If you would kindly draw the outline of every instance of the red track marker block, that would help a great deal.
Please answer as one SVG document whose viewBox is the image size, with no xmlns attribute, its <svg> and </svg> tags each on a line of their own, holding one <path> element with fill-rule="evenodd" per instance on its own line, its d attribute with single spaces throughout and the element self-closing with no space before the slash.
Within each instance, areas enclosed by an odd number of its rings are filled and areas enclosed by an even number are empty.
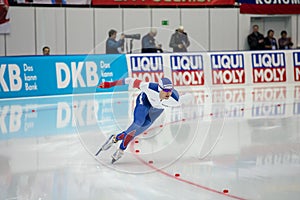
<svg viewBox="0 0 300 200">
<path fill-rule="evenodd" d="M 181 174 L 177 173 L 176 172 L 175 177 L 180 177 L 180 175 Z"/>
<path fill-rule="evenodd" d="M 229 190 L 228 189 L 224 189 L 223 192 L 223 193 L 228 194 L 229 192 Z"/>
<path fill-rule="evenodd" d="M 35 110 L 32 110 L 32 112 L 35 112 Z"/>
<path fill-rule="evenodd" d="M 147 162 L 150 164 L 153 164 L 153 161 L 151 160 Z"/>
<path fill-rule="evenodd" d="M 139 150 L 135 150 L 136 153 L 139 153 L 141 151 Z"/>
<path fill-rule="evenodd" d="M 140 142 L 137 140 L 135 140 L 136 145 L 138 143 Z"/>
</svg>

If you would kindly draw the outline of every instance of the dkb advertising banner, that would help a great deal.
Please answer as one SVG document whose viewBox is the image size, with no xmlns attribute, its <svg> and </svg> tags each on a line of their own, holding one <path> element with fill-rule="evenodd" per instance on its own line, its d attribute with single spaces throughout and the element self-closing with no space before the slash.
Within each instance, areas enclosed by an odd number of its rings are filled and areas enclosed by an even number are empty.
<svg viewBox="0 0 300 200">
<path fill-rule="evenodd" d="M 126 60 L 124 55 L 74 55 L 70 56 L 47 56 L 7 57 L 0 57 L 0 98 L 53 95 L 68 94 L 90 93 L 99 92 L 110 92 L 114 90 L 122 91 L 127 90 L 127 86 L 123 86 L 107 89 L 98 89 L 97 87 L 101 81 L 107 81 L 116 80 L 121 78 L 127 76 L 127 71 Z"/>
</svg>

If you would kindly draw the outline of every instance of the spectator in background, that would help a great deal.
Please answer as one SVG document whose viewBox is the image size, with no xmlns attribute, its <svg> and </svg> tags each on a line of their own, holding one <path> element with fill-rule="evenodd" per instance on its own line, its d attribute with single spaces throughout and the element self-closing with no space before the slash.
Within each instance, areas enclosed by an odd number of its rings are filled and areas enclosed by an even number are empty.
<svg viewBox="0 0 300 200">
<path fill-rule="evenodd" d="M 293 44 L 290 37 L 287 37 L 287 33 L 284 29 L 281 33 L 281 38 L 278 39 L 279 50 L 280 49 L 291 49 L 293 45 Z"/>
<path fill-rule="evenodd" d="M 116 30 L 112 29 L 108 32 L 108 39 L 106 41 L 106 54 L 117 54 L 122 53 L 122 51 L 121 49 L 124 45 L 124 41 L 125 35 L 123 34 L 121 34 L 121 36 L 119 40 L 118 41 L 116 40 L 117 32 Z"/>
<path fill-rule="evenodd" d="M 248 44 L 250 48 L 250 50 L 263 50 L 264 48 L 264 35 L 259 32 L 259 26 L 257 25 L 253 25 L 252 29 L 252 33 L 247 37 Z"/>
<path fill-rule="evenodd" d="M 274 32 L 271 28 L 269 31 L 268 29 L 267 36 L 264 40 L 265 50 L 274 50 L 278 49 L 277 42 L 275 38 L 274 37 Z"/>
<path fill-rule="evenodd" d="M 141 53 L 154 53 L 163 52 L 160 44 L 157 45 L 155 41 L 155 37 L 157 34 L 157 30 L 153 28 L 152 28 L 149 33 L 144 36 L 143 35 L 142 42 L 142 49 Z"/>
<path fill-rule="evenodd" d="M 186 32 L 184 32 L 184 28 L 185 27 L 181 26 L 175 31 L 176 32 L 172 34 L 169 45 L 172 49 L 173 47 L 173 52 L 187 52 L 187 47 L 189 47 L 190 43 L 188 36 Z"/>
<path fill-rule="evenodd" d="M 44 46 L 42 50 L 44 56 L 45 55 L 50 55 L 50 47 L 46 46 Z"/>
</svg>

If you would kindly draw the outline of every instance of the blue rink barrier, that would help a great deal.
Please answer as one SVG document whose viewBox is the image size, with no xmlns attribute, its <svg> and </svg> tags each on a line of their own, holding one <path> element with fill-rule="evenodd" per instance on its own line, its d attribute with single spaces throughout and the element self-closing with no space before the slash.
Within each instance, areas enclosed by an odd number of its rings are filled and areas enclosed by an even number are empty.
<svg viewBox="0 0 300 200">
<path fill-rule="evenodd" d="M 0 57 L 0 98 L 26 97 L 31 96 L 59 95 L 66 94 L 92 93 L 97 92 L 123 91 L 129 89 L 125 86 L 108 89 L 98 89 L 99 82 L 115 80 L 126 77 L 128 72 L 127 68 L 125 55 L 70 55 L 68 56 L 24 56 Z"/>
<path fill-rule="evenodd" d="M 171 53 L 157 54 L 136 54 L 80 55 L 58 56 L 26 56 L 0 57 L 0 98 L 6 98 L 38 96 L 89 93 L 120 91 L 124 91 L 128 90 L 128 86 L 121 86 L 108 89 L 101 89 L 97 88 L 100 82 L 107 81 L 111 81 L 127 77 L 137 78 L 147 82 L 156 82 L 162 77 L 167 76 L 172 80 L 175 87 L 193 87 L 198 89 L 199 87 L 224 86 L 240 86 L 259 85 L 282 84 L 300 84 L 300 50 L 281 50 L 279 51 L 243 51 L 221 52 L 198 52 L 175 54 Z"/>
</svg>

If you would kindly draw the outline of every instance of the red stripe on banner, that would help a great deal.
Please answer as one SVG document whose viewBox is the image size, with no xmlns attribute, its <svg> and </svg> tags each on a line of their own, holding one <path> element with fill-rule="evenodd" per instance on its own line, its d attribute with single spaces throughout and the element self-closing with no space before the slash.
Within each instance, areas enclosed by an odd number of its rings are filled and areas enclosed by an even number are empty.
<svg viewBox="0 0 300 200">
<path fill-rule="evenodd" d="M 240 13 L 245 14 L 300 14 L 300 5 L 291 5 L 293 4 L 285 5 L 280 5 L 276 4 L 270 5 L 264 5 L 246 4 L 242 4 L 240 7 Z"/>
<path fill-rule="evenodd" d="M 219 5 L 234 5 L 235 1 L 236 0 L 209 0 L 195 1 L 177 0 L 92 0 L 92 5 L 104 5 L 108 6 L 115 5 L 130 5 L 135 6 L 133 5 L 148 6 L 200 6 Z"/>
</svg>

